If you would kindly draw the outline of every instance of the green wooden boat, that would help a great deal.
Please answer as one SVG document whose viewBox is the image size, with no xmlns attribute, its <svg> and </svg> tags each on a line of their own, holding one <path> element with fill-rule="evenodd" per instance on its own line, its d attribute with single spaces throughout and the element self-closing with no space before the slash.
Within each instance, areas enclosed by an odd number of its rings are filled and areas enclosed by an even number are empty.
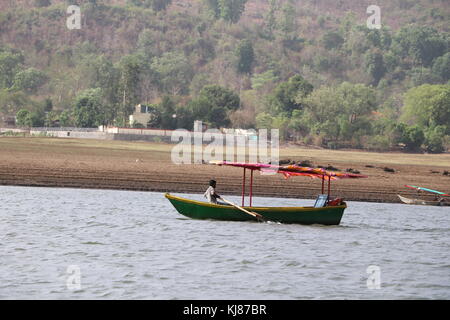
<svg viewBox="0 0 450 320">
<path fill-rule="evenodd" d="M 215 161 L 210 163 L 222 166 L 230 166 L 243 168 L 242 201 L 241 207 L 222 198 L 222 201 L 226 202 L 231 205 L 223 205 L 191 200 L 167 194 L 165 196 L 172 204 L 180 214 L 193 219 L 205 219 L 229 221 L 269 221 L 290 224 L 304 224 L 339 225 L 341 221 L 344 211 L 347 207 L 346 203 L 340 198 L 332 199 L 330 195 L 331 180 L 351 178 L 367 178 L 365 176 L 347 173 L 332 172 L 319 168 L 314 168 L 302 167 L 294 165 L 282 166 L 267 164 L 258 164 L 237 163 L 222 161 Z M 322 183 L 322 194 L 319 195 L 313 207 L 260 207 L 252 205 L 253 183 L 253 171 L 259 171 L 265 173 L 281 173 L 287 178 L 294 176 L 303 176 L 321 179 Z M 245 206 L 245 200 L 246 170 L 250 170 L 250 201 L 249 206 Z M 325 195 L 325 180 L 328 180 L 328 193 Z"/>
<path fill-rule="evenodd" d="M 308 207 L 242 207 L 245 209 L 259 214 L 269 221 L 291 224 L 302 224 L 309 225 L 313 224 L 330 225 L 339 225 L 345 210 L 347 206 L 345 202 L 339 206 L 329 206 L 320 208 Z M 165 196 L 172 204 L 180 214 L 193 219 L 206 219 L 228 221 L 257 221 L 255 218 L 247 214 L 232 206 L 218 205 L 210 203 L 191 200 L 167 194 Z"/>
</svg>

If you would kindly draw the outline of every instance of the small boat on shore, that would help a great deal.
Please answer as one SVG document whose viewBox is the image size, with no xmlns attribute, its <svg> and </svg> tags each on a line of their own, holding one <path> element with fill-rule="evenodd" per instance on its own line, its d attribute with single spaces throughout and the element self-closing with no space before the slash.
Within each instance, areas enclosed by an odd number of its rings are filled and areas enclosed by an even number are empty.
<svg viewBox="0 0 450 320">
<path fill-rule="evenodd" d="M 439 191 L 421 187 L 415 186 L 405 185 L 405 187 L 416 190 L 419 192 L 426 191 L 424 192 L 432 193 L 436 195 L 436 199 L 434 200 L 425 200 L 412 198 L 408 198 L 400 195 L 397 195 L 402 202 L 406 204 L 415 205 L 419 205 L 440 206 L 450 206 L 450 202 L 448 202 L 443 198 L 441 197 L 449 197 L 450 195 L 444 193 Z"/>
<path fill-rule="evenodd" d="M 220 161 L 211 163 L 217 165 L 239 167 L 244 169 L 242 191 L 242 207 L 233 204 L 227 201 L 231 205 L 223 205 L 191 200 L 167 194 L 165 196 L 180 214 L 193 219 L 206 219 L 228 221 L 269 221 L 290 224 L 302 224 L 309 225 L 313 224 L 330 225 L 339 225 L 347 205 L 342 199 L 338 198 L 331 199 L 330 194 L 331 181 L 334 180 L 348 178 L 366 178 L 365 176 L 354 174 L 332 172 L 317 168 L 313 168 L 301 167 L 293 165 L 285 166 L 280 166 L 260 164 L 252 164 L 225 162 Z M 322 180 L 322 194 L 318 196 L 314 206 L 308 207 L 256 207 L 252 205 L 253 183 L 253 171 L 259 171 L 266 174 L 271 173 L 281 173 L 287 178 L 294 176 L 305 176 L 313 178 L 318 178 Z M 246 170 L 250 170 L 250 205 L 245 207 Z M 325 180 L 328 180 L 328 194 L 325 194 Z"/>
<path fill-rule="evenodd" d="M 450 206 L 450 203 L 443 202 L 437 201 L 430 201 L 418 199 L 414 199 L 408 198 L 398 195 L 399 198 L 403 203 L 413 205 L 422 205 L 441 206 Z"/>
</svg>

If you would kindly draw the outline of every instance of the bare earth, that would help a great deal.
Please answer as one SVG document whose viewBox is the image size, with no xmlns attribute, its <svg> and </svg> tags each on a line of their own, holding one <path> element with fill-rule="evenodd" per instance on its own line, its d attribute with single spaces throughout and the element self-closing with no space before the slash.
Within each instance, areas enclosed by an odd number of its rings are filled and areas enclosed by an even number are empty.
<svg viewBox="0 0 450 320">
<path fill-rule="evenodd" d="M 132 142 L 24 137 L 0 137 L 0 185 L 111 189 L 168 192 L 203 193 L 210 179 L 218 180 L 218 193 L 240 195 L 242 182 L 242 169 L 207 165 L 174 165 L 171 160 L 171 151 L 174 145 L 143 142 Z M 450 176 L 443 175 L 443 171 L 450 171 L 450 154 L 432 155 L 393 153 L 373 153 L 354 151 L 336 151 L 285 147 L 280 150 L 280 158 L 294 160 L 310 160 L 316 165 L 326 166 L 331 165 L 343 171 L 349 168 L 357 169 L 369 179 L 343 180 L 332 182 L 332 195 L 341 196 L 347 200 L 383 202 L 399 202 L 397 194 L 415 198 L 417 193 L 404 187 L 405 183 L 450 192 Z M 258 196 L 308 198 L 315 198 L 321 191 L 321 181 L 307 178 L 296 177 L 286 180 L 281 175 L 271 176 L 262 176 L 256 173 L 254 183 L 254 194 Z M 395 168 L 395 173 L 384 172 L 383 167 Z M 420 195 L 424 199 L 432 199 L 432 196 Z"/>
</svg>

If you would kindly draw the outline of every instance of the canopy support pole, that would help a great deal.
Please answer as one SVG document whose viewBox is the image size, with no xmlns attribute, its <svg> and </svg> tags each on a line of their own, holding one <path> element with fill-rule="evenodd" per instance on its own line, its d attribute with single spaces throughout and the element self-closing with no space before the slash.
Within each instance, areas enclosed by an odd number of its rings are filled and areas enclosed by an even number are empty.
<svg viewBox="0 0 450 320">
<path fill-rule="evenodd" d="M 322 190 L 321 194 L 324 194 L 325 190 L 324 186 L 325 182 L 325 175 L 322 175 Z"/>
<path fill-rule="evenodd" d="M 330 199 L 331 184 L 331 176 L 328 176 L 328 199 Z"/>
<path fill-rule="evenodd" d="M 246 168 L 244 168 L 243 176 L 242 193 L 242 206 L 246 205 L 245 204 L 245 191 L 246 175 Z"/>
<path fill-rule="evenodd" d="M 251 170 L 250 188 L 250 207 L 252 207 L 252 203 L 253 187 L 253 178 L 254 170 Z"/>
</svg>

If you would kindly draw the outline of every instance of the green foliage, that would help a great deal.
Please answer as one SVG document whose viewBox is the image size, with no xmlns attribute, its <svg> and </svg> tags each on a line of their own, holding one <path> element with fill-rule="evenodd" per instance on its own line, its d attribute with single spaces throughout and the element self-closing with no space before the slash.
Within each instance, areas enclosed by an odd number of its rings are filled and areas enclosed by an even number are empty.
<svg viewBox="0 0 450 320">
<path fill-rule="evenodd" d="M 48 80 L 46 74 L 41 71 L 34 68 L 30 68 L 20 71 L 15 75 L 13 89 L 16 90 L 22 90 L 28 93 L 36 93 L 38 89 L 44 85 Z"/>
<path fill-rule="evenodd" d="M 166 52 L 160 57 L 156 57 L 152 60 L 151 67 L 157 74 L 160 85 L 160 89 L 164 92 L 172 93 L 174 95 L 179 95 L 186 94 L 191 80 L 193 76 L 192 68 L 185 56 L 181 53 L 175 52 Z"/>
<path fill-rule="evenodd" d="M 171 0 L 68 1 L 33 0 L 28 2 L 35 7 L 3 5 L 0 15 L 1 40 L 10 47 L 0 47 L 0 115 L 14 115 L 19 109 L 26 109 L 48 125 L 74 126 L 78 123 L 128 125 L 128 117 L 139 103 L 161 101 L 155 108 L 155 118 L 143 126 L 191 129 L 194 120 L 202 120 L 217 128 L 225 126 L 279 128 L 283 139 L 291 139 L 328 147 L 354 147 L 374 149 L 398 148 L 398 144 L 406 141 L 416 149 L 420 136 L 418 130 L 406 128 L 418 126 L 426 138 L 422 145 L 427 152 L 438 152 L 449 147 L 448 91 L 438 87 L 450 81 L 449 34 L 445 19 L 450 11 L 438 1 L 414 0 L 397 0 L 383 5 L 383 29 L 371 31 L 356 14 L 346 11 L 352 1 L 344 0 L 332 6 L 336 14 L 326 15 L 322 1 L 276 0 L 252 1 L 244 21 L 240 23 L 247 1 L 203 0 L 206 6 L 197 6 L 198 1 L 179 1 L 168 10 Z M 61 3 L 83 5 L 83 16 L 90 26 L 79 32 L 70 32 L 69 38 L 59 32 L 61 23 L 66 17 Z M 88 89 L 97 90 L 94 112 L 83 105 L 68 111 Z M 227 95 L 221 89 L 202 88 L 214 83 L 229 87 Z M 308 79 L 291 77 L 297 73 Z M 401 96 L 411 87 L 403 101 Z M 204 14 L 207 7 L 212 14 Z"/>
<path fill-rule="evenodd" d="M 16 124 L 19 126 L 27 126 L 26 121 L 30 113 L 27 109 L 22 109 L 18 111 L 16 115 Z"/>
<path fill-rule="evenodd" d="M 33 104 L 24 92 L 18 91 L 12 91 L 4 89 L 0 91 L 0 111 L 7 114 L 15 114 L 18 110 L 22 108 L 31 106 Z"/>
<path fill-rule="evenodd" d="M 355 146 L 360 146 L 362 136 L 371 134 L 371 124 L 368 119 L 371 111 L 375 109 L 375 93 L 373 89 L 361 84 L 353 85 L 349 83 L 344 83 L 337 87 L 322 87 L 316 90 L 303 100 L 306 107 L 303 124 L 308 127 L 312 134 L 323 135 L 328 140 L 354 140 Z"/>
<path fill-rule="evenodd" d="M 396 54 L 404 58 L 409 56 L 414 64 L 415 65 L 419 65 L 430 66 L 434 59 L 444 54 L 449 46 L 449 40 L 435 29 L 427 26 L 417 26 L 411 25 L 402 28 L 395 36 L 393 45 Z"/>
<path fill-rule="evenodd" d="M 342 46 L 344 42 L 344 38 L 337 32 L 331 31 L 332 32 L 328 32 L 323 36 L 322 41 L 324 47 L 329 50 L 332 49 L 338 49 Z"/>
<path fill-rule="evenodd" d="M 239 21 L 242 14 L 244 12 L 246 3 L 249 0 L 218 0 L 218 4 L 220 9 L 220 17 L 227 21 L 231 22 L 232 23 L 236 23 Z"/>
<path fill-rule="evenodd" d="M 74 104 L 74 108 L 73 112 L 75 125 L 78 127 L 90 128 L 105 124 L 104 113 L 103 115 L 102 95 L 100 87 L 95 89 L 88 89 L 82 92 L 77 96 Z"/>
<path fill-rule="evenodd" d="M 208 85 L 203 88 L 200 93 L 200 98 L 204 98 L 209 101 L 212 106 L 221 107 L 219 108 L 230 110 L 237 110 L 240 105 L 240 99 L 238 95 L 231 90 L 217 85 Z"/>
<path fill-rule="evenodd" d="M 405 144 L 407 149 L 413 151 L 419 150 L 422 145 L 425 141 L 425 136 L 423 130 L 417 125 L 413 125 L 415 126 L 408 126 L 404 129 L 403 134 L 400 140 L 400 142 L 404 143 Z"/>
<path fill-rule="evenodd" d="M 449 128 L 445 126 L 437 126 L 435 127 L 427 130 L 425 134 L 425 140 L 426 150 L 431 153 L 440 153 L 445 151 L 444 145 L 444 141 L 447 129 Z"/>
<path fill-rule="evenodd" d="M 122 116 L 125 118 L 132 113 L 135 105 L 139 103 L 140 89 L 139 83 L 142 66 L 141 62 L 138 56 L 134 55 L 127 55 L 122 58 L 119 64 L 120 76 L 120 89 L 122 96 Z M 91 121 L 88 123 L 92 123 Z"/>
<path fill-rule="evenodd" d="M 0 88 L 10 88 L 13 84 L 16 73 L 20 71 L 21 66 L 24 61 L 24 56 L 20 53 L 13 52 L 9 51 L 0 51 Z"/>
<path fill-rule="evenodd" d="M 29 127 L 40 127 L 44 125 L 44 120 L 45 114 L 41 112 L 37 111 L 31 111 L 24 109 L 22 109 L 17 112 L 16 117 L 16 122 L 18 126 Z"/>
<path fill-rule="evenodd" d="M 166 10 L 166 9 L 172 2 L 172 0 L 128 0 L 129 3 L 136 6 L 141 6 L 146 8 L 150 8 L 157 12 L 159 11 Z"/>
<path fill-rule="evenodd" d="M 276 20 L 278 9 L 279 11 L 278 1 L 276 0 L 269 0 L 269 4 L 270 6 L 268 11 L 264 18 L 264 30 L 266 34 L 269 39 L 273 39 L 274 37 L 275 31 L 277 27 L 277 20 Z"/>
<path fill-rule="evenodd" d="M 278 24 L 281 31 L 283 35 L 283 40 L 288 40 L 296 37 L 297 24 L 296 21 L 296 12 L 295 8 L 291 3 L 287 2 L 282 5 L 281 10 L 282 13 L 281 18 Z"/>
<path fill-rule="evenodd" d="M 47 7 L 51 5 L 51 1 L 49 0 L 34 0 L 34 2 L 35 6 L 39 8 L 42 7 Z"/>
<path fill-rule="evenodd" d="M 240 19 L 243 12 L 244 12 L 246 3 L 249 0 L 203 0 L 209 9 L 213 17 L 217 19 L 220 18 L 231 23 L 237 23 Z"/>
<path fill-rule="evenodd" d="M 241 41 L 237 48 L 236 52 L 237 62 L 237 71 L 240 73 L 251 73 L 252 69 L 252 66 L 254 62 L 254 52 L 252 42 L 246 39 Z"/>
<path fill-rule="evenodd" d="M 233 111 L 238 109 L 240 105 L 240 97 L 230 90 L 216 85 L 210 85 L 204 87 L 201 91 L 198 97 L 190 102 L 189 107 L 192 111 L 192 113 L 196 120 L 201 120 L 212 125 L 214 127 L 224 127 L 230 125 L 230 120 L 228 115 L 230 111 Z"/>
<path fill-rule="evenodd" d="M 445 82 L 450 80 L 450 52 L 447 52 L 446 54 L 435 59 L 432 69 L 433 73 L 441 77 L 444 82 Z"/>
<path fill-rule="evenodd" d="M 374 85 L 378 85 L 379 82 L 384 75 L 386 71 L 385 67 L 382 53 L 379 51 L 369 51 L 365 56 L 365 66 L 368 73 L 372 77 Z"/>
<path fill-rule="evenodd" d="M 61 127 L 70 127 L 72 124 L 72 120 L 71 115 L 69 110 L 64 110 L 64 111 L 60 113 L 59 118 L 59 123 Z"/>
<path fill-rule="evenodd" d="M 159 105 L 152 104 L 147 106 L 147 113 L 150 114 L 150 118 L 146 125 L 147 125 L 148 128 L 160 128 L 161 126 L 161 112 L 159 109 Z"/>
<path fill-rule="evenodd" d="M 313 86 L 300 75 L 295 75 L 286 82 L 284 82 L 277 86 L 272 94 L 268 98 L 269 109 L 273 114 L 277 114 L 283 112 L 290 114 L 295 110 L 302 108 L 303 100 L 305 98 L 313 91 Z"/>
<path fill-rule="evenodd" d="M 256 117 L 256 128 L 259 129 L 268 129 L 273 128 L 274 118 L 274 117 L 267 113 L 263 112 L 261 113 L 259 113 Z"/>
<path fill-rule="evenodd" d="M 376 108 L 376 99 L 375 90 L 372 88 L 362 84 L 352 84 L 347 82 L 343 82 L 337 89 L 337 93 L 342 103 L 344 113 L 349 116 L 353 116 L 357 117 L 363 115 L 367 115 Z"/>
<path fill-rule="evenodd" d="M 275 83 L 278 79 L 273 70 L 268 70 L 268 71 L 253 76 L 251 80 L 252 84 L 252 88 L 257 90 L 258 89 L 269 83 Z"/>
<path fill-rule="evenodd" d="M 176 110 L 175 112 L 176 105 L 173 99 L 169 96 L 164 96 L 162 102 L 158 106 L 161 116 L 161 120 L 160 122 L 161 128 L 168 129 L 176 129 Z"/>
<path fill-rule="evenodd" d="M 424 128 L 429 127 L 434 127 L 439 125 L 450 126 L 450 85 L 427 85 L 429 84 L 410 89 L 405 95 L 402 119 L 409 123 L 415 123 Z"/>
</svg>

